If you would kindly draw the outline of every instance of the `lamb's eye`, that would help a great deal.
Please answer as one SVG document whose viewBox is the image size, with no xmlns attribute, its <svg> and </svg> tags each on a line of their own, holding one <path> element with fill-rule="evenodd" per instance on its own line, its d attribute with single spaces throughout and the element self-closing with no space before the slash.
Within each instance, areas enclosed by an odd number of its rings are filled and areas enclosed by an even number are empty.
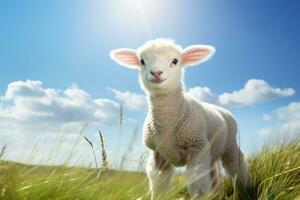
<svg viewBox="0 0 300 200">
<path fill-rule="evenodd" d="M 145 66 L 146 65 L 144 59 L 141 59 L 140 62 L 142 65 L 143 66 Z"/>
<path fill-rule="evenodd" d="M 173 59 L 171 64 L 173 65 L 177 65 L 178 61 L 179 60 L 175 58 Z"/>
</svg>

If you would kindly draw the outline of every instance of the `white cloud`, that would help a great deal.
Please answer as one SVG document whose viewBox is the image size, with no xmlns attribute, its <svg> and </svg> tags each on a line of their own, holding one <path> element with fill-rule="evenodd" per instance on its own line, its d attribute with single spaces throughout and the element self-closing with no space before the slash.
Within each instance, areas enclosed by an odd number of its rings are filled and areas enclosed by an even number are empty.
<svg viewBox="0 0 300 200">
<path fill-rule="evenodd" d="M 263 128 L 258 131 L 259 134 L 263 136 L 267 136 L 271 134 L 272 132 L 272 128 L 270 127 L 265 127 L 267 128 Z"/>
<path fill-rule="evenodd" d="M 289 105 L 278 108 L 275 111 L 277 115 L 278 118 L 284 121 L 299 120 L 300 120 L 300 102 L 293 102 L 289 104 Z"/>
<path fill-rule="evenodd" d="M 267 114 L 263 114 L 262 117 L 263 120 L 266 121 L 271 121 L 272 117 L 271 115 Z"/>
<path fill-rule="evenodd" d="M 300 101 L 298 102 L 293 102 L 287 105 L 288 106 L 283 106 L 276 109 L 275 112 L 277 118 L 282 121 L 282 128 L 290 132 L 298 132 L 296 133 L 300 134 Z"/>
<path fill-rule="evenodd" d="M 131 117 L 127 118 L 127 121 L 130 122 L 134 123 L 138 123 L 138 120 L 134 118 L 129 118 Z"/>
<path fill-rule="evenodd" d="M 54 163 L 56 164 L 64 162 L 69 154 L 72 148 L 76 142 L 79 132 L 83 126 L 83 124 L 78 122 L 70 123 L 38 123 L 20 123 L 16 121 L 8 121 L 5 123 L 0 122 L 0 127 L 1 131 L 0 136 L 0 146 L 7 144 L 7 150 L 4 159 L 11 160 L 16 160 L 19 162 L 24 162 L 50 164 Z M 75 159 L 79 159 L 82 153 L 89 155 L 88 145 L 85 145 L 80 139 L 78 147 L 80 150 Z M 50 156 L 51 148 L 56 147 L 55 151 L 57 155 L 51 155 L 52 160 L 48 160 L 52 163 L 47 162 L 47 158 Z M 34 157 L 29 156 L 33 153 Z"/>
<path fill-rule="evenodd" d="M 28 158 L 36 142 L 40 140 L 41 144 L 36 157 L 32 162 L 40 163 L 44 163 L 45 155 L 49 154 L 50 150 L 57 140 L 57 135 L 62 135 L 64 139 L 61 144 L 62 146 L 59 153 L 62 157 L 58 158 L 57 162 L 62 162 L 67 153 L 76 142 L 76 138 L 85 121 L 97 129 L 97 123 L 107 125 L 118 122 L 119 105 L 113 101 L 107 99 L 97 98 L 93 98 L 85 91 L 81 89 L 76 85 L 71 86 L 65 90 L 61 90 L 43 87 L 42 82 L 28 80 L 26 81 L 17 81 L 9 84 L 5 93 L 1 96 L 0 101 L 0 146 L 6 144 L 8 145 L 7 153 L 5 159 L 15 160 L 23 162 L 29 162 Z M 80 156 L 77 156 L 77 160 L 83 154 L 88 155 L 89 149 L 85 143 L 80 142 Z"/>
<path fill-rule="evenodd" d="M 226 106 L 230 105 L 239 106 L 251 105 L 268 100 L 277 98 L 282 97 L 286 97 L 291 96 L 295 94 L 295 91 L 291 88 L 285 88 L 283 89 L 279 88 L 275 88 L 268 84 L 266 81 L 257 79 L 249 79 L 242 89 L 235 91 L 231 93 L 224 93 L 219 96 L 219 103 L 222 105 Z"/>
<path fill-rule="evenodd" d="M 148 107 L 147 106 L 147 100 L 145 95 L 138 94 L 127 91 L 122 91 L 112 88 L 106 88 L 111 91 L 115 94 L 115 96 L 116 98 L 124 103 L 124 106 L 128 109 L 132 111 L 133 111 Z"/>
<path fill-rule="evenodd" d="M 9 84 L 4 96 L 2 98 L 2 107 L 0 107 L 0 120 L 12 120 L 20 122 L 31 122 L 44 123 L 57 122 L 61 123 L 74 122 L 93 122 L 112 123 L 117 120 L 118 112 L 118 104 L 110 100 L 98 98 L 99 99 L 94 99 L 86 92 L 75 85 L 63 91 L 50 88 L 44 88 L 41 81 L 34 81 L 28 80 L 26 81 L 17 81 Z"/>
<path fill-rule="evenodd" d="M 288 135 L 300 135 L 300 102 L 293 102 L 289 104 L 278 108 L 273 111 L 273 115 L 270 115 L 271 118 L 274 118 L 275 123 L 273 127 L 264 128 L 258 131 L 258 133 L 264 135 L 268 135 L 276 130 L 276 133 L 282 133 Z"/>
<path fill-rule="evenodd" d="M 208 87 L 194 87 L 189 89 L 188 89 L 187 93 L 199 100 L 204 102 L 217 103 L 217 98 L 211 91 Z"/>
</svg>

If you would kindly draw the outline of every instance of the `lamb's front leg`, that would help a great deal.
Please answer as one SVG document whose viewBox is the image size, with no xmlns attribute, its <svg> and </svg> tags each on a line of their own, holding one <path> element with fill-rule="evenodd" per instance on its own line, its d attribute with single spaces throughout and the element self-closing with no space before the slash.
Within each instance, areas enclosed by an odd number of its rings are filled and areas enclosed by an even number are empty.
<svg viewBox="0 0 300 200">
<path fill-rule="evenodd" d="M 162 158 L 158 152 L 152 152 L 151 155 L 148 160 L 147 167 L 147 174 L 149 181 L 150 185 L 151 197 L 152 200 L 163 199 L 169 194 L 171 187 L 171 181 L 173 174 L 173 167 L 166 161 Z"/>
<path fill-rule="evenodd" d="M 211 173 L 211 167 L 210 169 L 211 161 L 211 157 L 210 150 L 207 145 L 202 151 L 196 155 L 190 155 L 190 159 L 187 164 L 186 174 L 188 187 L 188 191 L 190 195 L 193 199 L 199 199 L 205 195 L 209 192 L 212 186 Z"/>
</svg>

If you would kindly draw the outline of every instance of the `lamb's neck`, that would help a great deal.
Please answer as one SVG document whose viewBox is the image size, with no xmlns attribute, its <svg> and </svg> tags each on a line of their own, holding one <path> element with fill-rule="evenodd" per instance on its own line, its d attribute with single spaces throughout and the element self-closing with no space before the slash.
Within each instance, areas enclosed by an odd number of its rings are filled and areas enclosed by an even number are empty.
<svg viewBox="0 0 300 200">
<path fill-rule="evenodd" d="M 176 91 L 168 93 L 168 94 L 156 96 L 154 95 L 150 95 L 149 97 L 150 103 L 150 107 L 149 109 L 154 120 L 156 126 L 159 128 L 167 129 L 174 128 L 177 123 L 182 116 L 186 112 L 187 108 L 187 103 L 184 97 L 182 87 L 179 87 Z"/>
</svg>

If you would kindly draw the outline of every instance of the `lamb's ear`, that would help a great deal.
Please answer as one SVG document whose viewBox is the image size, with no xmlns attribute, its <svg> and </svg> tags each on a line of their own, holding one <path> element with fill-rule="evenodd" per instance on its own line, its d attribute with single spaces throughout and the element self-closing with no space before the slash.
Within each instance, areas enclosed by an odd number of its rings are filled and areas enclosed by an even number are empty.
<svg viewBox="0 0 300 200">
<path fill-rule="evenodd" d="M 139 58 L 138 57 L 135 50 L 126 48 L 119 48 L 121 49 L 116 49 L 111 51 L 110 53 L 110 57 L 114 60 L 119 64 L 125 66 L 129 68 L 136 68 L 140 66 Z"/>
<path fill-rule="evenodd" d="M 215 49 L 213 46 L 205 45 L 191 45 L 184 49 L 182 53 L 182 60 L 181 62 L 182 66 L 191 65 L 195 65 L 206 61 L 212 57 L 216 50 Z"/>
</svg>

